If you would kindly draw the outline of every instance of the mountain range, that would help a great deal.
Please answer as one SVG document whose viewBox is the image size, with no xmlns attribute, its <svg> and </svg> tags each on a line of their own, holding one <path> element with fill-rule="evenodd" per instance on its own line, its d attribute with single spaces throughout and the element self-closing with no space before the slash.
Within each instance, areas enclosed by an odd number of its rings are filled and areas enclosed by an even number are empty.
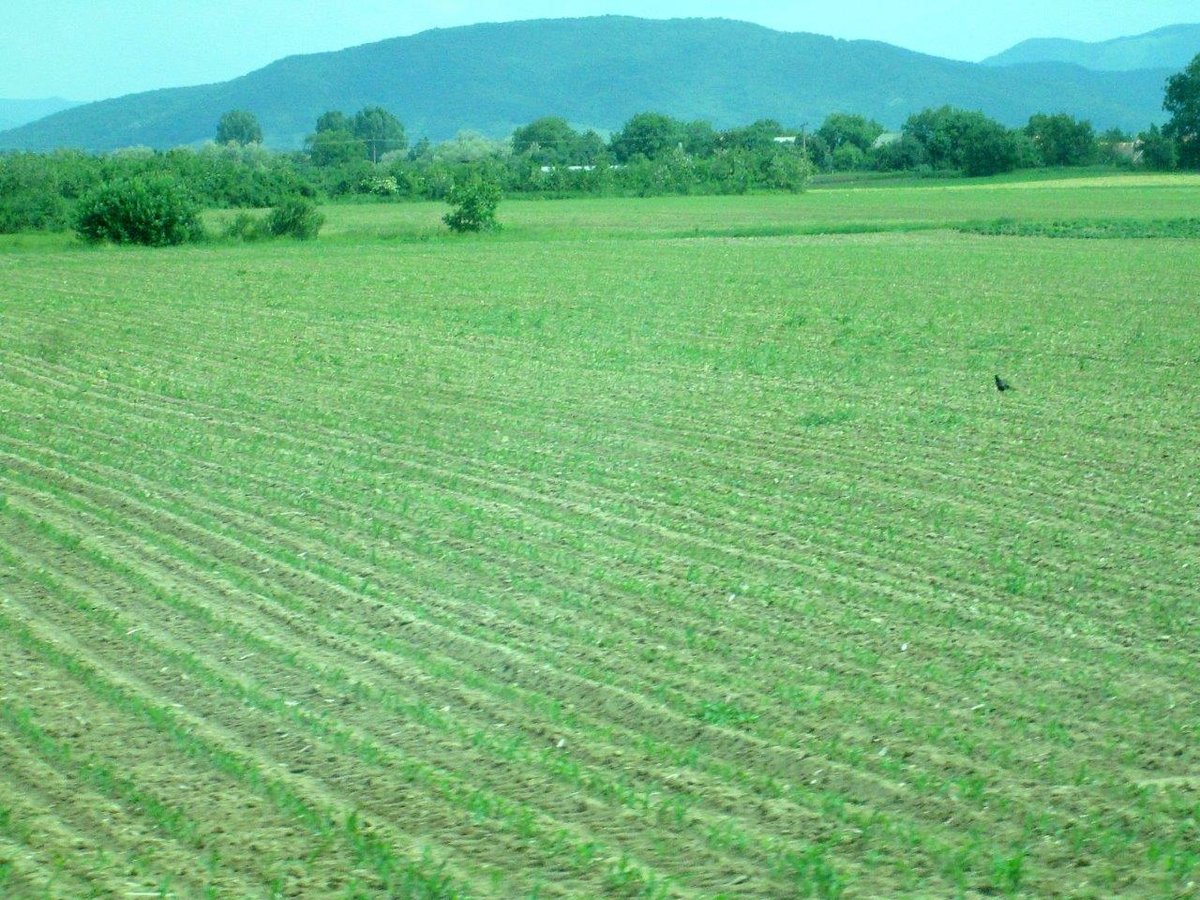
<svg viewBox="0 0 1200 900">
<path fill-rule="evenodd" d="M 55 97 L 42 99 L 8 99 L 0 98 L 0 130 L 15 128 L 26 123 L 33 122 L 59 111 L 82 105 L 77 102 Z"/>
<path fill-rule="evenodd" d="M 1168 67 L 1174 70 L 1184 69 L 1200 50 L 1200 24 L 1186 24 L 1167 27 L 1144 34 L 1091 43 L 1062 39 L 1033 39 L 1024 41 L 997 55 L 984 60 L 983 65 L 1009 65 L 1050 61 L 1071 63 L 1095 70 L 1122 71 Z"/>
<path fill-rule="evenodd" d="M 577 127 L 612 132 L 637 112 L 652 110 L 687 120 L 704 119 L 720 129 L 772 117 L 791 127 L 815 127 L 832 111 L 861 113 L 895 130 L 914 111 L 945 104 L 982 111 L 1011 126 L 1023 125 L 1032 113 L 1066 111 L 1097 126 L 1138 130 L 1165 119 L 1161 106 L 1165 78 L 1179 67 L 1173 63 L 1127 71 L 1098 71 L 1057 59 L 983 65 L 937 58 L 879 42 L 842 40 L 813 34 L 779 32 L 757 25 L 721 19 L 650 20 L 620 16 L 540 20 L 439 29 L 333 52 L 289 57 L 238 78 L 218 84 L 151 91 L 74 107 L 0 134 L 0 149 L 43 150 L 67 146 L 99 151 L 138 144 L 162 149 L 212 139 L 220 116 L 230 109 L 248 109 L 259 118 L 268 146 L 299 148 L 321 113 L 336 108 L 351 113 L 367 105 L 382 105 L 402 120 L 411 138 L 446 139 L 465 128 L 499 138 L 540 116 L 559 115 Z"/>
</svg>

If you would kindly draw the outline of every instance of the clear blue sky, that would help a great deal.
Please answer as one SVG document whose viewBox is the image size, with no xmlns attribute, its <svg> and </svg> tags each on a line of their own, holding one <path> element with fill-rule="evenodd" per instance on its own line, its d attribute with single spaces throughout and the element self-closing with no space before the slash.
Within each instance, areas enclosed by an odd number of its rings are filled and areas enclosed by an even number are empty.
<svg viewBox="0 0 1200 900">
<path fill-rule="evenodd" d="M 0 98 L 60 97 L 91 100 L 151 89 L 228 80 L 288 55 L 332 50 L 439 27 L 530 18 L 625 14 L 654 18 L 721 17 L 756 22 L 779 30 L 816 32 L 842 38 L 880 40 L 930 54 L 971 61 L 982 59 L 1029 37 L 1064 37 L 1092 41 L 1145 32 L 1165 25 L 1200 21 L 1200 0 L 817 0 L 722 0 L 715 2 L 584 0 L 477 0 L 349 0 L 343 3 L 326 0 L 6 0 L 0 27 Z"/>
</svg>

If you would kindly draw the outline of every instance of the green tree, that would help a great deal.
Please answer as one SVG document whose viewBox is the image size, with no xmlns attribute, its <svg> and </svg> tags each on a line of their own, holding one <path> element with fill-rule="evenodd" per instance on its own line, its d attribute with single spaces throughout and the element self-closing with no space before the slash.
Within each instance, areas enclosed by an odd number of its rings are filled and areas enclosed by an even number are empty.
<svg viewBox="0 0 1200 900">
<path fill-rule="evenodd" d="M 757 153 L 761 153 L 772 150 L 774 146 L 774 139 L 783 134 L 784 129 L 778 121 L 771 119 L 760 119 L 748 126 L 727 130 L 721 134 L 720 141 L 723 147 L 731 149 L 741 149 Z"/>
<path fill-rule="evenodd" d="M 911 136 L 905 134 L 898 140 L 892 141 L 872 150 L 870 156 L 875 169 L 882 171 L 914 171 L 930 165 L 929 157 L 923 145 Z"/>
<path fill-rule="evenodd" d="M 576 145 L 574 164 L 589 166 L 596 166 L 607 160 L 607 149 L 604 141 L 596 131 L 590 130 L 580 135 Z"/>
<path fill-rule="evenodd" d="M 1128 165 L 1132 162 L 1133 146 L 1134 137 L 1120 128 L 1113 127 L 1099 135 L 1097 145 L 1097 153 L 1100 160 L 1106 164 Z"/>
<path fill-rule="evenodd" d="M 856 147 L 865 154 L 871 149 L 875 140 L 886 130 L 879 123 L 859 115 L 833 113 L 828 116 L 816 133 L 826 144 L 831 152 L 836 152 L 838 148 L 848 145 Z"/>
<path fill-rule="evenodd" d="M 866 156 L 861 148 L 853 143 L 844 143 L 833 151 L 830 157 L 831 168 L 835 171 L 850 171 L 864 168 Z"/>
<path fill-rule="evenodd" d="M 216 142 L 220 144 L 230 144 L 247 145 L 256 143 L 261 144 L 263 140 L 263 133 L 260 125 L 253 113 L 245 110 L 233 110 L 223 114 L 218 124 L 216 135 Z"/>
<path fill-rule="evenodd" d="M 408 161 L 415 161 L 427 159 L 432 157 L 433 147 L 428 138 L 423 136 L 410 148 L 407 154 Z"/>
<path fill-rule="evenodd" d="M 903 126 L 902 133 L 921 146 L 930 165 L 936 168 L 952 168 L 961 166 L 961 157 L 958 150 L 964 125 L 961 118 L 963 112 L 947 105 L 937 109 L 926 109 L 910 116 Z"/>
<path fill-rule="evenodd" d="M 938 109 L 927 109 L 910 117 L 903 127 L 903 134 L 921 144 L 932 167 L 943 169 L 959 169 L 969 176 L 989 175 L 1013 170 L 1020 159 L 1020 149 L 1015 137 L 1004 126 L 981 113 L 944 106 Z"/>
<path fill-rule="evenodd" d="M 812 167 L 805 154 L 793 148 L 780 148 L 768 155 L 762 171 L 763 182 L 766 187 L 777 190 L 786 190 L 797 193 L 805 189 L 811 175 Z"/>
<path fill-rule="evenodd" d="M 476 176 L 455 184 L 446 198 L 453 209 L 442 219 L 452 230 L 458 232 L 475 232 L 497 228 L 496 212 L 502 196 L 500 186 L 493 181 Z"/>
<path fill-rule="evenodd" d="M 814 132 L 802 135 L 799 140 L 801 147 L 815 167 L 824 171 L 832 169 L 832 151 L 826 141 Z"/>
<path fill-rule="evenodd" d="M 433 149 L 432 156 L 435 161 L 450 163 L 476 163 L 503 158 L 511 153 L 511 144 L 506 141 L 493 140 L 478 132 L 463 129 L 452 139 L 441 143 Z"/>
<path fill-rule="evenodd" d="M 1143 165 L 1153 170 L 1166 171 L 1175 169 L 1179 164 L 1179 154 L 1178 143 L 1173 140 L 1155 125 L 1138 137 L 1137 147 L 1140 152 L 1140 160 Z"/>
<path fill-rule="evenodd" d="M 30 153 L 0 155 L 0 234 L 39 230 L 61 230 L 69 225 L 69 209 L 63 195 L 68 188 L 63 170 L 68 167 L 69 156 L 59 155 L 51 157 Z"/>
<path fill-rule="evenodd" d="M 313 164 L 322 167 L 334 167 L 363 159 L 366 154 L 366 145 L 351 132 L 343 130 L 319 130 L 307 138 L 306 142 Z"/>
<path fill-rule="evenodd" d="M 1164 99 L 1163 108 L 1172 114 L 1171 120 L 1162 130 L 1162 134 L 1176 143 L 1176 149 L 1180 165 L 1186 168 L 1200 168 L 1200 53 L 1184 70 L 1168 79 Z"/>
<path fill-rule="evenodd" d="M 324 113 L 317 118 L 315 129 L 317 133 L 329 131 L 339 131 L 352 132 L 353 126 L 351 119 L 342 111 L 332 110 Z"/>
<path fill-rule="evenodd" d="M 622 130 L 613 136 L 610 145 L 613 154 L 619 162 L 627 162 L 639 156 L 653 160 L 665 155 L 682 144 L 686 136 L 682 123 L 666 115 L 650 112 L 635 114 L 626 124 Z"/>
<path fill-rule="evenodd" d="M 981 115 L 979 119 L 972 121 L 962 135 L 961 154 L 963 172 L 969 177 L 982 177 L 1011 171 L 1016 168 L 1020 157 L 1019 147 L 1016 138 L 1010 130 L 1002 125 Z"/>
<path fill-rule="evenodd" d="M 1097 152 L 1096 137 L 1092 124 L 1086 120 L 1080 121 L 1065 113 L 1053 115 L 1037 114 L 1032 116 L 1024 130 L 1036 147 L 1044 165 L 1051 166 L 1077 166 L 1086 165 L 1094 160 Z"/>
<path fill-rule="evenodd" d="M 697 157 L 709 157 L 716 151 L 720 136 L 708 121 L 697 120 L 683 125 L 683 144 L 687 154 Z"/>
<path fill-rule="evenodd" d="M 537 165 L 555 165 L 573 162 L 580 136 L 565 120 L 559 117 L 542 117 L 529 124 L 514 131 L 511 138 L 513 155 L 528 155 Z"/>
<path fill-rule="evenodd" d="M 407 140 L 404 127 L 398 119 L 381 106 L 371 106 L 363 109 L 354 115 L 351 125 L 351 130 L 354 136 L 365 144 L 366 157 L 376 163 L 385 153 L 406 150 Z"/>
</svg>

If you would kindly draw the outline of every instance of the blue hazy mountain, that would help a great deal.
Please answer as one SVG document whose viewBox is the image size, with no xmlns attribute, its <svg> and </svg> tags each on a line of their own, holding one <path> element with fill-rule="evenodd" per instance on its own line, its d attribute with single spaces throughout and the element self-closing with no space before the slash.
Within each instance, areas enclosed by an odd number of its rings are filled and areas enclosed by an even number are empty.
<svg viewBox="0 0 1200 900">
<path fill-rule="evenodd" d="M 0 147 L 41 150 L 64 146 L 100 150 L 136 145 L 164 148 L 210 140 L 224 111 L 247 108 L 259 118 L 269 146 L 298 148 L 321 112 L 337 108 L 351 113 L 367 105 L 382 105 L 403 121 L 411 138 L 446 139 L 465 128 L 500 137 L 540 116 L 559 115 L 578 127 L 615 130 L 635 113 L 652 110 L 686 120 L 705 119 L 720 129 L 772 117 L 788 126 L 817 125 L 833 111 L 861 113 L 895 129 L 914 111 L 945 104 L 982 111 L 1010 125 L 1024 124 L 1032 113 L 1065 111 L 1090 120 L 1099 128 L 1140 129 L 1163 118 L 1160 101 L 1169 69 L 1100 73 L 1062 62 L 994 66 L 946 60 L 878 42 L 841 40 L 813 34 L 786 33 L 747 23 L 720 19 L 651 20 L 609 16 L 592 18 L 541 20 L 439 29 L 328 53 L 288 57 L 236 79 L 218 84 L 158 90 L 83 105 L 0 134 Z"/>
<path fill-rule="evenodd" d="M 982 62 L 986 65 L 1007 65 L 1050 62 L 1070 63 L 1094 70 L 1109 71 L 1129 71 L 1167 68 L 1181 71 L 1200 51 L 1200 24 L 1181 24 L 1160 29 L 1139 35 L 1092 43 L 1063 39 L 1033 39 L 1024 41 L 1005 51 Z"/>
</svg>

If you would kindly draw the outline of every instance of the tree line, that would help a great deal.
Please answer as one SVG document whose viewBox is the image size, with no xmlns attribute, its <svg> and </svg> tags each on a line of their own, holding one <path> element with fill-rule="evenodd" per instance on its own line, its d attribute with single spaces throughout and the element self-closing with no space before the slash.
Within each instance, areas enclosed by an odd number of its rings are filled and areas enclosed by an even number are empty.
<svg viewBox="0 0 1200 900">
<path fill-rule="evenodd" d="M 403 123 L 381 106 L 368 106 L 351 115 L 334 109 L 319 116 L 301 152 L 274 152 L 262 146 L 262 128 L 251 112 L 235 109 L 220 117 L 212 144 L 160 152 L 138 147 L 101 155 L 70 151 L 0 155 L 0 232 L 66 228 L 80 200 L 103 185 L 122 180 L 173 178 L 198 205 L 230 208 L 272 207 L 294 197 L 322 200 L 345 198 L 446 200 L 457 185 L 469 182 L 492 185 L 506 195 L 648 195 L 803 190 L 815 173 L 902 172 L 926 176 L 987 176 L 1024 168 L 1113 164 L 1161 169 L 1200 168 L 1200 55 L 1183 71 L 1167 80 L 1163 102 L 1171 121 L 1135 136 L 1113 130 L 1098 135 L 1091 124 L 1064 113 L 1033 115 L 1023 128 L 1009 128 L 980 112 L 946 106 L 910 115 L 899 132 L 890 133 L 879 123 L 858 115 L 835 112 L 814 130 L 787 127 L 772 118 L 721 131 L 703 121 L 682 121 L 654 111 L 635 115 L 606 140 L 595 131 L 578 131 L 560 117 L 543 117 L 515 130 L 508 139 L 494 140 L 470 131 L 435 145 L 424 138 L 410 145 Z"/>
</svg>

